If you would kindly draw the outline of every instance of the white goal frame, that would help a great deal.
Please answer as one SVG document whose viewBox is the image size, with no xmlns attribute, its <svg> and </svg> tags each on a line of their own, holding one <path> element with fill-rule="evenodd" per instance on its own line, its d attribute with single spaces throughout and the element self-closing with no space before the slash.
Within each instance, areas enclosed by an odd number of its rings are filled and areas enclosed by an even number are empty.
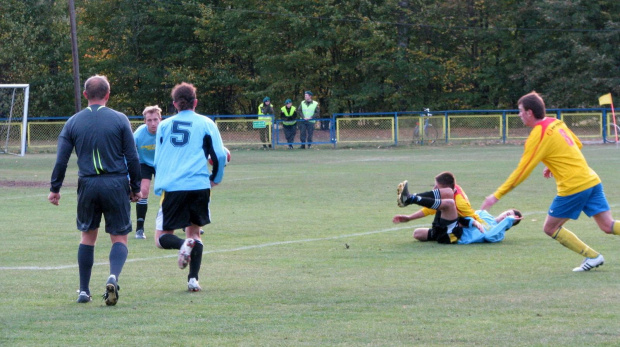
<svg viewBox="0 0 620 347">
<path fill-rule="evenodd" d="M 20 153 L 11 153 L 8 149 L 8 143 L 10 135 L 10 124 L 14 115 L 12 114 L 13 104 L 11 102 L 11 111 L 8 116 L 7 127 L 7 134 L 6 139 L 4 138 L 0 139 L 0 153 L 15 154 L 21 156 L 25 156 L 26 150 L 27 127 L 28 115 L 29 93 L 29 84 L 0 84 L 0 89 L 24 89 L 24 102 L 22 120 L 21 134 L 20 139 Z"/>
</svg>

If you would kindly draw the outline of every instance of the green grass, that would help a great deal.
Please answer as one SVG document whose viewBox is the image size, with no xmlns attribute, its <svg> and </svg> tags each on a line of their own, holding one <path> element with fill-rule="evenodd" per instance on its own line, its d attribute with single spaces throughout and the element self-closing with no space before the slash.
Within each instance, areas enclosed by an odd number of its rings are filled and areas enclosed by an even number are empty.
<svg viewBox="0 0 620 347">
<path fill-rule="evenodd" d="M 79 236 L 75 223 L 77 169 L 73 157 L 59 207 L 47 203 L 49 177 L 55 160 L 54 155 L 0 156 L 0 270 L 0 345 L 21 346 L 99 345 L 198 346 L 210 345 L 371 346 L 429 345 L 441 346 L 502 345 L 617 345 L 620 340 L 619 239 L 605 234 L 585 215 L 566 226 L 607 258 L 604 267 L 578 275 L 570 270 L 583 259 L 542 233 L 542 223 L 555 192 L 555 182 L 542 178 L 540 166 L 527 181 L 493 207 L 493 214 L 514 206 L 524 212 L 526 220 L 508 232 L 505 242 L 495 244 L 451 246 L 417 242 L 410 237 L 413 227 L 430 224 L 430 219 L 395 225 L 390 222 L 394 214 L 415 212 L 415 208 L 396 208 L 396 183 L 408 178 L 411 191 L 429 190 L 438 171 L 451 170 L 476 208 L 512 172 L 521 154 L 522 146 L 452 147 L 270 151 L 234 150 L 223 183 L 212 191 L 212 224 L 205 227 L 205 252 L 201 274 L 202 293 L 186 293 L 186 273 L 176 267 L 176 252 L 156 249 L 149 229 L 146 240 L 129 239 L 129 259 L 119 280 L 121 287 L 119 305 L 108 308 L 98 296 L 89 304 L 76 304 L 78 281 L 76 254 Z M 618 149 L 614 146 L 587 146 L 583 152 L 602 179 L 613 211 L 619 206 Z M 102 294 L 108 271 L 109 238 L 101 231 L 91 283 L 92 295 Z M 151 194 L 146 225 L 153 226 L 158 200 Z M 6 186 L 9 181 L 30 181 L 30 187 Z"/>
</svg>

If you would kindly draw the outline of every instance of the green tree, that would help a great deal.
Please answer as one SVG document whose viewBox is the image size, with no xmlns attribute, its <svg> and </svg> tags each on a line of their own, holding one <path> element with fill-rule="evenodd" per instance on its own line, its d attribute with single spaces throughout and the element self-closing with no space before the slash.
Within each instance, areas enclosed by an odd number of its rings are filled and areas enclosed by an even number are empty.
<svg viewBox="0 0 620 347">
<path fill-rule="evenodd" d="M 71 53 L 69 34 L 68 10 L 66 1 L 44 0 L 3 0 L 0 6 L 0 41 L 2 45 L 0 51 L 0 83 L 11 84 L 30 84 L 30 92 L 29 111 L 30 117 L 57 116 L 63 116 L 72 114 L 74 110 Z"/>
</svg>

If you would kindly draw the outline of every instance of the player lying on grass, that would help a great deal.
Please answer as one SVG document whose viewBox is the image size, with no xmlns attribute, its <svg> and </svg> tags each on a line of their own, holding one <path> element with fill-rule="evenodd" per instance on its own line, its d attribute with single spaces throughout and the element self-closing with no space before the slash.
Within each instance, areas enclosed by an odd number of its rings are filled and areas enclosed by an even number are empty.
<svg viewBox="0 0 620 347">
<path fill-rule="evenodd" d="M 486 243 L 494 243 L 503 241 L 505 237 L 505 232 L 512 227 L 518 225 L 522 219 L 522 215 L 520 211 L 515 209 L 510 209 L 503 212 L 495 218 L 491 214 L 484 210 L 479 210 L 475 212 L 486 222 L 483 232 L 476 227 L 470 226 L 473 221 L 471 218 L 465 218 L 470 222 L 466 224 L 461 224 L 463 231 L 461 238 L 456 242 L 459 244 Z M 463 223 L 462 219 L 460 222 Z"/>
<path fill-rule="evenodd" d="M 440 243 L 450 243 L 465 244 L 489 242 L 490 243 L 499 242 L 503 240 L 507 230 L 520 222 L 522 214 L 519 210 L 512 209 L 505 211 L 498 216 L 494 217 L 486 211 L 480 210 L 475 212 L 485 223 L 481 223 L 472 217 L 457 217 L 458 224 L 453 225 L 451 230 L 444 230 L 444 226 L 448 226 L 452 224 L 454 217 L 458 215 L 452 189 L 448 188 L 443 188 L 439 190 L 439 199 L 435 199 L 434 204 L 438 206 L 436 217 L 432 228 L 419 228 L 414 230 L 413 237 L 420 241 L 437 241 Z M 398 193 L 399 201 L 407 201 L 406 196 L 411 197 L 414 195 L 408 193 L 407 181 L 399 184 Z M 393 218 L 393 223 L 402 223 L 417 219 L 414 214 L 410 215 L 398 215 Z M 423 197 L 413 204 L 428 204 L 430 202 Z"/>
<path fill-rule="evenodd" d="M 453 174 L 447 171 L 439 174 L 435 177 L 435 185 L 432 191 L 415 194 L 409 194 L 407 181 L 401 182 L 398 187 L 398 206 L 404 207 L 413 203 L 424 207 L 422 209 L 410 215 L 398 215 L 393 218 L 394 223 L 406 222 L 434 214 L 435 218 L 431 228 L 422 228 L 414 230 L 414 238 L 421 240 L 436 241 L 440 243 L 456 243 L 461 235 L 461 231 L 459 227 L 453 233 L 452 229 L 459 226 L 456 224 L 458 217 L 471 217 L 475 222 L 476 227 L 482 228 L 483 221 L 475 212 L 471 206 L 466 194 L 461 187 L 456 184 L 456 180 Z"/>
</svg>

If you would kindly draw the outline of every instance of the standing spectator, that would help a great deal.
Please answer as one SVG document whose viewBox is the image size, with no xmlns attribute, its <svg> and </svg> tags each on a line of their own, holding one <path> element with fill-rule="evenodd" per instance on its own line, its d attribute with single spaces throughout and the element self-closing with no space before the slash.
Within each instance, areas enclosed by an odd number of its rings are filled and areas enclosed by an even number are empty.
<svg viewBox="0 0 620 347">
<path fill-rule="evenodd" d="M 593 218 L 601 230 L 608 234 L 620 235 L 620 223 L 613 219 L 600 178 L 588 164 L 581 150 L 582 144 L 578 137 L 561 120 L 547 117 L 545 104 L 541 96 L 534 91 L 521 97 L 518 102 L 519 116 L 524 124 L 532 129 L 526 141 L 523 154 L 517 167 L 500 187 L 492 194 L 486 197 L 480 210 L 487 210 L 527 178 L 540 162 L 544 162 L 543 177 L 556 179 L 557 193 L 550 206 L 543 227 L 544 232 L 567 248 L 585 257 L 580 266 L 573 268 L 574 272 L 588 271 L 605 263 L 601 254 L 590 247 L 563 225 L 570 219 L 577 219 L 582 211 L 588 216 Z"/>
<path fill-rule="evenodd" d="M 292 104 L 292 100 L 288 98 L 285 102 L 285 106 L 282 107 L 281 110 L 280 118 L 282 121 L 285 137 L 288 144 L 288 149 L 293 149 L 293 144 L 296 133 L 296 121 L 297 117 L 296 112 L 296 108 Z"/>
<path fill-rule="evenodd" d="M 301 149 L 306 149 L 306 143 L 308 144 L 308 148 L 311 148 L 312 144 L 313 136 L 316 120 L 312 120 L 319 118 L 320 112 L 319 106 L 318 102 L 312 100 L 313 94 L 311 91 L 305 91 L 304 96 L 304 101 L 300 104 L 301 115 L 299 123 L 300 135 Z"/>
<path fill-rule="evenodd" d="M 80 285 L 77 303 L 86 303 L 92 300 L 89 286 L 94 260 L 94 250 L 102 215 L 105 217 L 106 233 L 110 234 L 112 245 L 109 255 L 110 271 L 103 297 L 107 306 L 115 305 L 118 300 L 118 278 L 126 261 L 128 253 L 127 243 L 128 233 L 132 231 L 130 200 L 134 202 L 141 198 L 140 187 L 140 165 L 130 124 L 128 118 L 123 114 L 105 106 L 110 97 L 110 84 L 105 76 L 95 75 L 86 80 L 83 94 L 88 101 L 88 107 L 72 116 L 66 123 L 61 132 L 58 139 L 57 159 L 52 173 L 50 193 L 47 200 L 57 206 L 61 197 L 60 190 L 64 180 L 68 162 L 72 152 L 75 148 L 79 172 L 77 195 L 77 227 L 81 232 L 81 240 L 78 250 L 78 258 Z M 129 184 L 126 178 L 129 173 Z"/>
<path fill-rule="evenodd" d="M 263 103 L 260 104 L 258 108 L 258 119 L 264 122 L 265 126 L 264 128 L 260 128 L 259 131 L 260 140 L 263 145 L 263 149 L 272 148 L 271 141 L 269 134 L 269 130 L 272 124 L 272 118 L 275 114 L 274 110 L 269 97 L 265 97 L 263 100 Z"/>
<path fill-rule="evenodd" d="M 155 193 L 162 196 L 156 220 L 156 235 L 155 240 L 157 247 L 165 249 L 178 249 L 178 265 L 182 270 L 189 264 L 188 285 L 188 291 L 200 291 L 199 278 L 203 248 L 200 233 L 201 227 L 210 223 L 210 213 L 209 209 L 211 188 L 222 181 L 224 174 L 224 167 L 227 161 L 227 153 L 224 147 L 219 130 L 212 120 L 195 112 L 197 103 L 196 88 L 191 84 L 183 82 L 174 87 L 171 94 L 174 106 L 178 110 L 178 114 L 161 122 L 156 133 L 155 167 L 157 174 L 155 184 Z M 185 240 L 174 235 L 174 230 L 185 228 Z M 212 162 L 212 172 L 208 171 L 207 160 L 210 155 Z"/>
<path fill-rule="evenodd" d="M 146 107 L 143 112 L 144 120 L 145 124 L 141 125 L 134 133 L 134 138 L 140 162 L 141 174 L 142 179 L 141 184 L 141 192 L 142 198 L 136 203 L 136 216 L 137 220 L 136 235 L 136 239 L 146 239 L 144 231 L 144 223 L 148 207 L 148 199 L 150 188 L 150 183 L 155 175 L 154 158 L 156 143 L 156 136 L 157 127 L 161 121 L 161 109 L 157 105 Z"/>
</svg>

